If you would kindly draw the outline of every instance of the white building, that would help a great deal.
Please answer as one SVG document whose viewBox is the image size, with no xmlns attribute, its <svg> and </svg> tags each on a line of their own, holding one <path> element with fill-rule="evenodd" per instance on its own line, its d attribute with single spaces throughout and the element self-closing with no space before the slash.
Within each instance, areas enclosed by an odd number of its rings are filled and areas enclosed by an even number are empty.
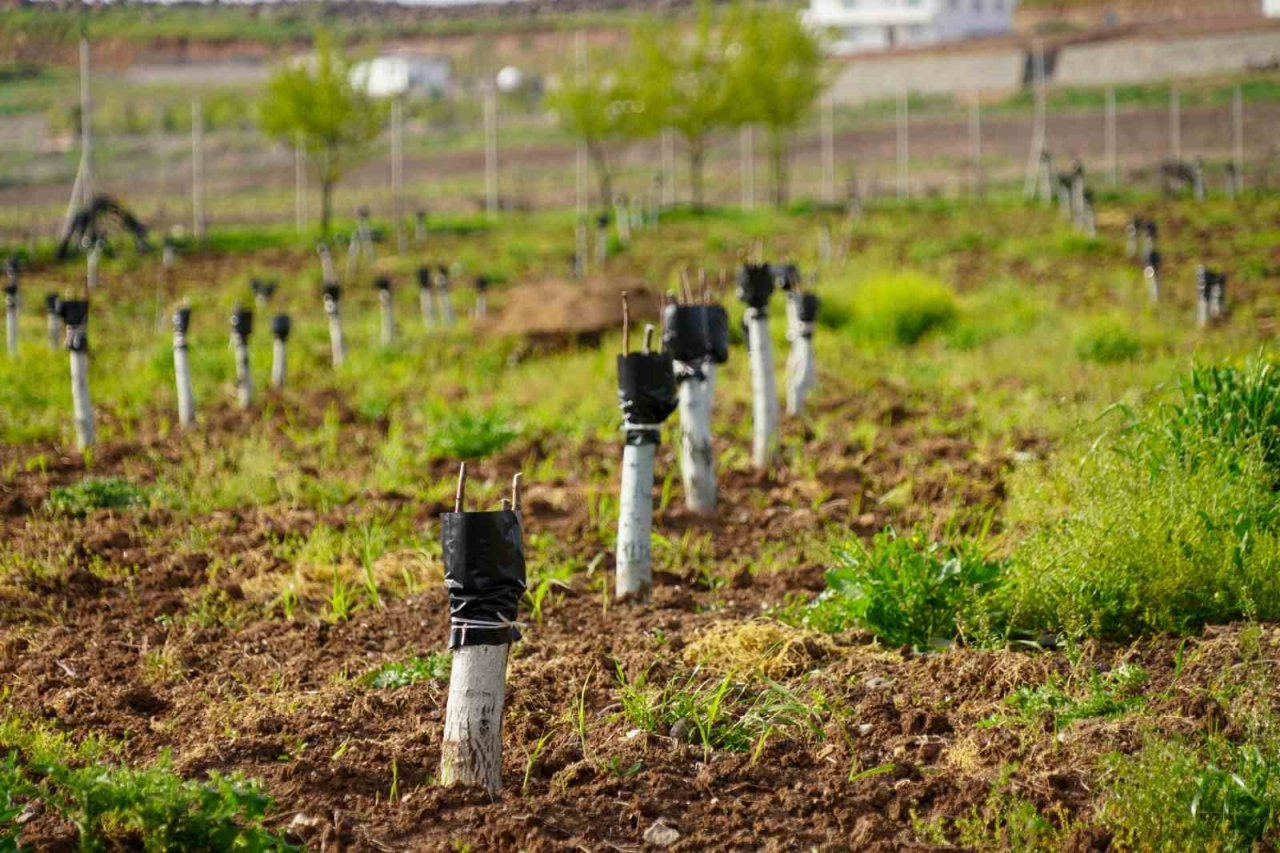
<svg viewBox="0 0 1280 853">
<path fill-rule="evenodd" d="M 804 14 L 804 20 L 809 26 L 828 34 L 832 52 L 842 54 L 881 50 L 902 46 L 916 46 L 980 36 L 1008 33 L 1012 30 L 1014 9 L 1018 0 L 810 0 L 810 7 Z"/>
<path fill-rule="evenodd" d="M 1263 14 L 1269 17 L 1280 17 L 1280 0 L 1262 0 L 1262 4 Z"/>
<path fill-rule="evenodd" d="M 374 97 L 389 97 L 402 94 L 421 95 L 440 95 L 447 91 L 451 83 L 451 62 L 445 57 L 406 54 L 387 54 L 356 64 L 351 70 L 351 83 Z"/>
</svg>

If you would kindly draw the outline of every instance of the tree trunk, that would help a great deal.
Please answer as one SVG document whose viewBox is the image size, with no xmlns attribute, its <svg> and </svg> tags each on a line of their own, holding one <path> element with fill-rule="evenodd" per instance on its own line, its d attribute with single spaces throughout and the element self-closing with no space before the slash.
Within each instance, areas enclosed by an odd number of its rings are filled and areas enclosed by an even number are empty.
<svg viewBox="0 0 1280 853">
<path fill-rule="evenodd" d="M 689 155 L 691 189 L 693 208 L 695 212 L 701 214 L 705 209 L 705 178 L 704 174 L 705 158 L 705 147 L 704 140 L 698 139 L 686 139 Z"/>
<path fill-rule="evenodd" d="M 607 153 L 603 146 L 598 144 L 588 144 L 588 151 L 593 164 L 596 170 L 600 196 L 600 209 L 606 211 L 611 209 L 613 200 L 612 179 Z"/>
<path fill-rule="evenodd" d="M 322 238 L 327 242 L 330 235 L 332 208 L 332 194 L 334 181 L 326 179 L 321 182 L 322 207 L 321 218 L 321 226 Z"/>
<path fill-rule="evenodd" d="M 774 207 L 781 210 L 786 204 L 788 199 L 788 147 L 785 132 L 778 130 L 770 130 L 770 149 L 771 175 Z"/>
</svg>

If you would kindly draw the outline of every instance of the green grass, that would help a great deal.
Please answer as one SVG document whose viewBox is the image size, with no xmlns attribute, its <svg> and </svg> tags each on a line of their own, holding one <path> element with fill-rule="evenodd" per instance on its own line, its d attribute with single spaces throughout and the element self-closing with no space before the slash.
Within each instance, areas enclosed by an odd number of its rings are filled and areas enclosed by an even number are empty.
<svg viewBox="0 0 1280 853">
<path fill-rule="evenodd" d="M 1257 364 L 1244 370 L 1197 367 L 1184 382 L 1182 401 L 1133 413 L 1111 433 L 1103 435 L 1080 460 L 1069 459 L 1025 479 L 1015 493 L 1014 513 L 1026 513 L 1032 530 L 1016 552 L 1004 594 L 1012 629 L 1126 638 L 1147 632 L 1192 630 L 1207 622 L 1280 617 L 1280 580 L 1273 568 L 1280 563 L 1280 500 L 1275 492 L 1276 472 L 1267 454 L 1274 436 L 1274 403 L 1267 398 L 1275 377 L 1269 367 Z"/>
<path fill-rule="evenodd" d="M 1265 733 L 1238 743 L 1216 736 L 1201 744 L 1156 736 L 1135 756 L 1115 756 L 1109 762 L 1105 805 L 1101 822 L 1113 831 L 1117 844 L 1138 849 L 1161 850 L 1211 849 L 1225 851 L 1250 851 L 1266 845 L 1280 828 L 1280 750 L 1274 733 Z"/>
</svg>

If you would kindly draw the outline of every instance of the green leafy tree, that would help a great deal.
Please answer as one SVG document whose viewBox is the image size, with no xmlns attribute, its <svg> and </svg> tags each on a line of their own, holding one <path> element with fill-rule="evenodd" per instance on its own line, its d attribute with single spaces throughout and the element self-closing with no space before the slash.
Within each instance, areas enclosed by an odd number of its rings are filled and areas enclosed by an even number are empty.
<svg viewBox="0 0 1280 853">
<path fill-rule="evenodd" d="M 790 151 L 794 132 L 811 111 L 826 85 L 823 52 L 816 37 L 805 28 L 793 10 L 778 6 L 741 6 L 734 10 L 732 26 L 734 41 L 729 50 L 732 56 L 729 76 L 740 122 L 761 125 L 767 131 L 772 192 L 775 205 L 781 208 L 788 199 Z"/>
<path fill-rule="evenodd" d="M 705 163 L 709 139 L 714 132 L 735 123 L 737 113 L 723 29 L 716 26 L 710 6 L 702 3 L 694 29 L 687 33 L 677 25 L 649 28 L 639 34 L 637 62 L 632 66 L 636 90 L 644 104 L 643 119 L 645 130 L 654 133 L 668 127 L 680 136 L 689 162 L 693 207 L 700 212 L 704 207 Z"/>
<path fill-rule="evenodd" d="M 343 55 L 331 36 L 323 34 L 316 39 L 314 62 L 283 65 L 272 74 L 259 107 L 260 126 L 267 135 L 285 144 L 301 146 L 314 165 L 322 195 L 321 228 L 326 238 L 330 231 L 333 189 L 351 163 L 359 159 L 379 133 L 383 122 L 383 106 L 353 85 L 351 79 L 352 62 Z"/>
<path fill-rule="evenodd" d="M 606 210 L 612 203 L 612 153 L 619 144 L 636 136 L 642 126 L 638 117 L 643 107 L 627 80 L 613 71 L 592 73 L 581 67 L 563 73 L 561 82 L 548 96 L 548 107 L 555 113 L 560 127 L 584 145 L 597 178 L 600 205 Z M 597 56 L 591 66 L 598 68 L 603 64 Z"/>
</svg>

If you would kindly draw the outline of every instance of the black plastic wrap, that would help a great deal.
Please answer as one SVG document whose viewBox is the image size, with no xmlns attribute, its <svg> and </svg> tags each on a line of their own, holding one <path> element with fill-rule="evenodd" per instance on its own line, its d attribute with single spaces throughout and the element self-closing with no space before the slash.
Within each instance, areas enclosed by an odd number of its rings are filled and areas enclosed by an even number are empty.
<svg viewBox="0 0 1280 853">
<path fill-rule="evenodd" d="M 59 307 L 61 300 L 60 296 L 56 293 L 46 293 L 45 300 L 46 313 L 50 315 L 59 315 Z"/>
<path fill-rule="evenodd" d="M 485 293 L 490 288 L 490 281 L 488 277 L 483 275 L 478 275 L 474 281 L 474 286 L 477 292 L 481 294 Z"/>
<path fill-rule="evenodd" d="M 334 314 L 337 312 L 341 297 L 341 289 L 339 285 L 335 284 L 326 284 L 323 288 L 323 296 L 325 309 L 327 313 Z"/>
<path fill-rule="evenodd" d="M 519 602 L 526 588 L 526 570 L 520 516 L 511 509 L 488 512 L 452 512 L 441 515 L 442 552 L 451 616 L 449 648 L 484 645 L 504 645 L 519 639 L 521 635 L 515 624 Z"/>
<path fill-rule="evenodd" d="M 730 340 L 729 335 L 729 324 L 728 313 L 722 305 L 714 304 L 706 306 L 706 314 L 710 359 L 717 364 L 723 364 L 728 361 Z"/>
<path fill-rule="evenodd" d="M 232 312 L 230 320 L 232 332 L 241 338 L 246 339 L 251 335 L 253 327 L 253 312 L 241 306 L 237 306 Z"/>
<path fill-rule="evenodd" d="M 274 316 L 272 321 L 271 330 L 274 338 L 282 342 L 287 341 L 291 331 L 291 320 L 288 314 L 281 313 Z"/>
<path fill-rule="evenodd" d="M 739 271 L 737 287 L 737 293 L 740 299 L 750 307 L 763 311 L 767 306 L 775 286 L 774 268 L 767 264 L 744 264 Z"/>
<path fill-rule="evenodd" d="M 255 278 L 251 280 L 251 290 L 254 295 L 269 300 L 273 297 L 277 287 L 277 282 L 270 280 L 266 280 Z"/>
<path fill-rule="evenodd" d="M 634 353 L 618 356 L 617 364 L 620 405 L 626 427 L 626 443 L 631 445 L 658 444 L 660 437 L 659 427 L 678 407 L 677 389 L 671 355 L 664 353 Z M 635 429 L 631 427 L 654 427 L 651 429 Z"/>
<path fill-rule="evenodd" d="M 380 276 L 375 281 L 375 288 L 379 291 L 389 292 L 392 286 L 391 279 L 385 276 Z"/>
<path fill-rule="evenodd" d="M 4 296 L 6 307 L 16 307 L 18 303 L 18 285 L 15 283 L 7 283 L 3 288 Z"/>
<path fill-rule="evenodd" d="M 663 347 L 675 361 L 691 365 L 699 363 L 709 357 L 710 351 L 707 321 L 707 305 L 681 305 L 669 302 L 663 309 Z"/>
<path fill-rule="evenodd" d="M 1161 253 L 1157 250 L 1152 249 L 1148 254 L 1146 265 L 1157 271 L 1159 271 L 1162 261 Z"/>
<path fill-rule="evenodd" d="M 177 309 L 174 313 L 172 319 L 175 335 L 185 337 L 188 332 L 189 328 L 191 313 L 191 308 L 183 306 Z"/>
<path fill-rule="evenodd" d="M 787 263 L 773 267 L 773 274 L 776 281 L 780 282 L 782 290 L 789 292 L 797 288 L 801 282 L 800 272 L 796 264 L 792 263 Z"/>
<path fill-rule="evenodd" d="M 87 352 L 87 325 L 89 305 L 88 300 L 61 300 L 59 304 L 59 314 L 66 328 L 66 342 L 68 350 L 75 352 Z"/>
<path fill-rule="evenodd" d="M 431 275 L 431 269 L 427 266 L 420 266 L 416 272 L 416 276 L 419 288 L 427 290 L 430 290 L 432 286 Z"/>
<path fill-rule="evenodd" d="M 819 305 L 819 300 L 816 294 L 807 292 L 800 294 L 797 306 L 797 316 L 800 322 L 810 324 L 815 323 Z"/>
</svg>

